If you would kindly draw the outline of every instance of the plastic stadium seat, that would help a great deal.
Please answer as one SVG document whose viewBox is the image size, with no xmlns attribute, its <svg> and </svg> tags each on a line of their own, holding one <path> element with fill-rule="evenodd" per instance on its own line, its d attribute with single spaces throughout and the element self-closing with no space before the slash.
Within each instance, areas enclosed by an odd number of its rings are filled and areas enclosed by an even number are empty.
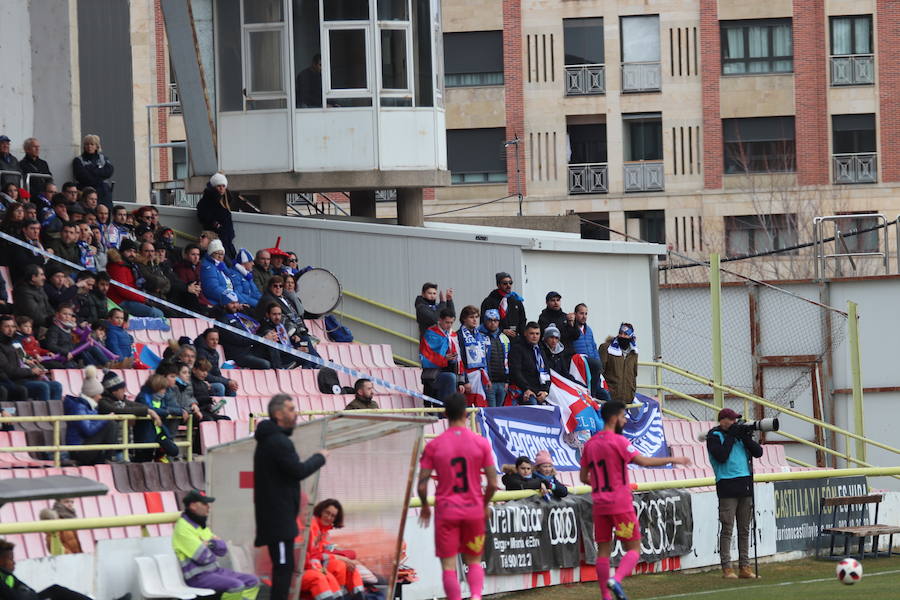
<svg viewBox="0 0 900 600">
<path fill-rule="evenodd" d="M 119 516 L 124 516 L 133 514 L 131 506 L 130 497 L 135 494 L 128 494 L 120 493 L 113 496 L 113 502 L 115 509 L 115 514 Z M 133 538 L 142 536 L 141 528 L 138 526 L 130 526 L 125 528 L 125 537 Z"/>
<path fill-rule="evenodd" d="M 127 466 L 127 471 L 131 489 L 137 493 L 141 493 L 147 490 L 144 471 L 142 463 L 129 463 Z"/>
<path fill-rule="evenodd" d="M 115 489 L 120 493 L 126 494 L 136 491 L 132 488 L 128 472 L 129 464 L 114 464 L 109 466 L 111 467 L 111 471 L 115 485 Z"/>
<path fill-rule="evenodd" d="M 219 444 L 218 431 L 215 421 L 208 421 L 206 422 L 201 422 L 199 427 L 201 453 L 206 454 L 209 448 Z"/>
<path fill-rule="evenodd" d="M 152 557 L 142 556 L 138 556 L 134 558 L 137 567 L 139 583 L 142 597 L 147 599 L 166 598 L 174 598 L 178 600 L 193 600 L 197 595 L 193 593 L 187 593 L 182 590 L 170 590 L 165 587 L 162 581 L 156 561 Z"/>
<path fill-rule="evenodd" d="M 255 386 L 261 396 L 272 396 L 281 392 L 277 377 L 272 377 L 270 371 L 258 370 L 253 372 Z"/>
<path fill-rule="evenodd" d="M 198 461 L 187 463 L 191 484 L 193 489 L 202 490 L 206 490 L 205 473 L 204 464 Z"/>
<path fill-rule="evenodd" d="M 143 476 L 146 490 L 150 492 L 154 492 L 163 490 L 160 474 L 160 463 L 152 462 L 146 462 L 142 463 L 137 463 L 140 465 L 143 472 Z"/>
<path fill-rule="evenodd" d="M 180 491 L 187 492 L 194 488 L 192 487 L 190 480 L 190 475 L 188 469 L 188 463 L 182 462 L 171 463 L 173 469 L 174 483 L 174 489 Z"/>
<path fill-rule="evenodd" d="M 130 503 L 132 512 L 131 514 L 140 515 L 148 514 L 146 502 L 143 493 L 128 494 L 128 499 Z M 158 537 L 160 534 L 158 525 L 147 525 L 146 528 L 151 537 Z"/>
<path fill-rule="evenodd" d="M 184 581 L 182 571 L 174 552 L 170 552 L 165 554 L 160 554 L 154 555 L 163 585 L 168 590 L 172 593 L 181 594 L 193 594 L 196 596 L 208 596 L 216 594 L 215 590 L 187 586 Z"/>
</svg>

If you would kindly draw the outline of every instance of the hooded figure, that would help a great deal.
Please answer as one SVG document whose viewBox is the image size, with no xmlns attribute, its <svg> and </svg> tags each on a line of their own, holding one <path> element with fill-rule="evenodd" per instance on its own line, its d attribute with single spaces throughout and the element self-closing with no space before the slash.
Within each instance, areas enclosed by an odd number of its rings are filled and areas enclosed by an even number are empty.
<svg viewBox="0 0 900 600">
<path fill-rule="evenodd" d="M 630 404 L 635 398 L 638 361 L 638 350 L 633 326 L 629 323 L 622 322 L 618 334 L 615 338 L 609 337 L 605 343 L 600 346 L 599 350 L 604 369 L 603 375 L 607 382 L 611 399 Z"/>
</svg>

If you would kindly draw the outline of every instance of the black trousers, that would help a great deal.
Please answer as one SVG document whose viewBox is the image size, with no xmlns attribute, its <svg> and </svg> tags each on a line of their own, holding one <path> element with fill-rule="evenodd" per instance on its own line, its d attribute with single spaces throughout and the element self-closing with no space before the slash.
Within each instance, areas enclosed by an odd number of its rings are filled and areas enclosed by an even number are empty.
<svg viewBox="0 0 900 600">
<path fill-rule="evenodd" d="M 294 540 L 286 540 L 267 545 L 272 565 L 272 586 L 270 594 L 270 600 L 288 600 L 291 584 L 291 580 L 295 569 L 294 546 Z"/>
<path fill-rule="evenodd" d="M 91 600 L 89 597 L 59 585 L 53 585 L 41 591 L 37 595 L 40 600 Z"/>
<path fill-rule="evenodd" d="M 121 427 L 120 423 L 112 421 L 108 421 L 100 430 L 91 436 L 84 439 L 83 445 L 114 444 L 119 441 L 117 427 Z M 72 457 L 79 466 L 93 465 L 102 462 L 107 458 L 113 455 L 117 451 L 93 450 L 92 451 L 72 452 Z"/>
</svg>

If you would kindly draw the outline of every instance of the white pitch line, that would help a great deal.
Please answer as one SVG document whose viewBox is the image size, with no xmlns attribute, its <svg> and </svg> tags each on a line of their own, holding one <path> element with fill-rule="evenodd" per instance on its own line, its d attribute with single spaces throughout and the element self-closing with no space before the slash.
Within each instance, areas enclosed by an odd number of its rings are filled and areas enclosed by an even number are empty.
<svg viewBox="0 0 900 600">
<path fill-rule="evenodd" d="M 792 585 L 799 585 L 830 581 L 834 580 L 834 578 L 821 578 L 801 581 L 790 581 L 772 584 L 757 585 L 738 588 L 723 588 L 715 590 L 711 590 L 653 597 L 645 600 L 664 600 L 691 597 L 695 597 L 705 595 L 717 594 L 722 592 L 735 593 L 746 591 L 753 591 L 767 588 L 782 587 Z M 897 570 L 885 571 L 865 575 L 865 577 L 872 577 L 881 575 L 894 574 L 900 573 L 900 569 Z"/>
</svg>

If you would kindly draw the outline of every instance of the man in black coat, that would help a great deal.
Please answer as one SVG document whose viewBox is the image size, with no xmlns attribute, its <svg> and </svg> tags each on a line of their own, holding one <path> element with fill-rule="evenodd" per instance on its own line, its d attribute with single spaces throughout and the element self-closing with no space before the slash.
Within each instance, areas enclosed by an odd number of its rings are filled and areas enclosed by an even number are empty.
<svg viewBox="0 0 900 600">
<path fill-rule="evenodd" d="M 500 330 L 512 340 L 523 334 L 526 327 L 526 315 L 522 297 L 512 290 L 513 280 L 510 274 L 505 272 L 500 272 L 495 275 L 496 282 L 498 287 L 489 294 L 482 302 L 480 311 L 482 316 L 490 309 L 497 309 L 500 315 Z"/>
<path fill-rule="evenodd" d="M 296 424 L 297 414 L 294 402 L 288 394 L 276 394 L 268 404 L 269 420 L 260 422 L 254 436 L 257 442 L 254 458 L 254 501 L 256 528 L 255 546 L 267 546 L 272 563 L 272 586 L 270 596 L 271 600 L 287 600 L 294 570 L 294 541 L 299 532 L 296 521 L 300 506 L 300 482 L 324 466 L 327 449 L 314 454 L 305 461 L 301 461 L 290 437 Z"/>
<path fill-rule="evenodd" d="M 531 404 L 544 403 L 549 392 L 550 378 L 547 355 L 539 342 L 540 336 L 540 330 L 537 323 L 530 322 L 525 326 L 523 336 L 510 345 L 509 360 L 509 382 L 520 389 L 522 394 L 519 404 Z"/>
<path fill-rule="evenodd" d="M 40 143 L 35 137 L 28 137 L 23 144 L 24 155 L 19 162 L 19 166 L 20 170 L 23 175 L 23 182 L 22 187 L 25 187 L 25 181 L 24 177 L 30 174 L 34 174 L 52 176 L 47 162 L 40 158 Z M 35 177 L 30 180 L 29 191 L 33 197 L 42 194 L 46 188 L 48 182 L 52 181 L 52 179 L 41 177 Z"/>
<path fill-rule="evenodd" d="M 437 284 L 426 282 L 422 287 L 422 292 L 420 296 L 416 297 L 414 304 L 416 312 L 416 318 L 419 328 L 420 333 L 419 338 L 421 339 L 427 329 L 437 324 L 439 317 L 441 311 L 446 308 L 455 313 L 452 288 L 439 293 Z"/>
<path fill-rule="evenodd" d="M 546 307 L 541 313 L 538 320 L 542 336 L 549 325 L 555 325 L 561 335 L 560 339 L 564 345 L 570 346 L 581 335 L 580 331 L 575 325 L 575 313 L 565 313 L 561 308 L 561 296 L 558 292 L 552 291 L 547 294 L 545 299 Z"/>
</svg>

